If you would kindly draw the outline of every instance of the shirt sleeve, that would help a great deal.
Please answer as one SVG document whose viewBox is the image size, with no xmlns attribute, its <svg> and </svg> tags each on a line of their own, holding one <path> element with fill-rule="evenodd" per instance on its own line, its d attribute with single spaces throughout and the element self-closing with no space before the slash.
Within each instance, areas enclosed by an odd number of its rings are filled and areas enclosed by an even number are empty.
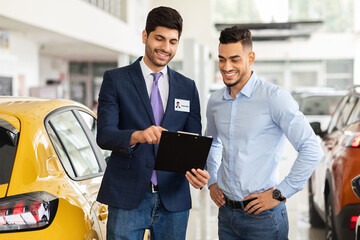
<svg viewBox="0 0 360 240">
<path fill-rule="evenodd" d="M 217 182 L 217 173 L 221 163 L 222 157 L 222 143 L 218 134 L 214 118 L 214 114 L 212 110 L 212 104 L 211 97 L 208 103 L 206 113 L 207 119 L 206 136 L 212 137 L 213 141 L 210 149 L 207 161 L 207 170 L 210 174 L 210 178 L 208 182 L 208 187 Z"/>
<path fill-rule="evenodd" d="M 113 78 L 108 70 L 104 74 L 103 80 L 99 94 L 98 116 L 97 131 L 97 136 L 96 140 L 100 148 L 117 152 L 126 153 L 130 154 L 137 149 L 136 144 L 134 148 L 130 148 L 129 145 L 132 133 L 136 130 L 122 130 L 118 128 L 119 123 L 119 119 L 120 109 L 118 101 L 119 101 L 117 94 L 116 87 L 114 84 Z"/>
<path fill-rule="evenodd" d="M 273 120 L 282 130 L 295 149 L 299 153 L 289 173 L 280 183 L 276 188 L 279 189 L 284 197 L 288 198 L 297 192 L 303 189 L 307 181 L 316 167 L 323 157 L 323 153 L 318 140 L 311 127 L 308 121 L 299 109 L 298 105 L 288 92 L 281 90 L 271 97 L 269 103 L 269 107 Z"/>
</svg>

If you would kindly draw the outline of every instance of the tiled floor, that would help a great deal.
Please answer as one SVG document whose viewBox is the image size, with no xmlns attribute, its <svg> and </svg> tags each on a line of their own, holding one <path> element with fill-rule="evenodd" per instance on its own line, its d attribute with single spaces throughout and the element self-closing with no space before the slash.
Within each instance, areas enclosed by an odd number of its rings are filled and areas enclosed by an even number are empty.
<svg viewBox="0 0 360 240">
<path fill-rule="evenodd" d="M 217 232 L 217 217 L 218 207 L 211 201 L 208 190 L 204 188 L 202 191 L 192 189 L 193 205 L 193 209 L 191 210 L 187 235 L 187 240 L 214 240 L 218 239 Z M 325 239 L 325 233 L 324 229 L 319 229 L 311 228 L 308 219 L 309 219 L 308 212 L 308 199 L 307 186 L 305 189 L 299 192 L 289 199 L 286 204 L 287 206 L 290 226 L 289 235 L 289 240 L 318 240 Z M 293 161 L 296 157 L 296 153 L 288 143 L 280 163 L 280 179 L 282 179 L 289 171 L 292 165 Z"/>
</svg>

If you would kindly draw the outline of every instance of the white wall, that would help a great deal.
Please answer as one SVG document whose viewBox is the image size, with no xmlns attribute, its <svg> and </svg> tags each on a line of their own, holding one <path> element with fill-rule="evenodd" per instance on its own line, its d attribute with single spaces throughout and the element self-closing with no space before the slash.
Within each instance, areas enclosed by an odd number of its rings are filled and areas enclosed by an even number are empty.
<svg viewBox="0 0 360 240">
<path fill-rule="evenodd" d="M 155 7 L 162 6 L 166 6 L 171 7 L 177 10 L 181 15 L 183 19 L 183 30 L 176 56 L 175 55 L 174 60 L 182 60 L 184 56 L 184 39 L 194 39 L 200 45 L 208 46 L 209 52 L 212 56 L 212 60 L 217 59 L 218 53 L 217 54 L 218 37 L 214 27 L 213 4 L 213 0 L 181 0 L 183 1 L 175 0 L 151 0 L 150 10 Z M 214 77 L 214 71 L 213 64 L 209 64 L 209 75 L 211 82 Z"/>
<path fill-rule="evenodd" d="M 336 34 L 314 33 L 309 40 L 295 40 L 287 42 L 254 42 L 254 49 L 257 60 L 308 60 L 331 59 L 335 59 L 354 58 L 354 50 L 351 46 L 355 46 L 356 42 L 356 35 L 349 33 L 340 33 Z"/>
<path fill-rule="evenodd" d="M 13 78 L 13 96 L 28 95 L 28 88 L 39 84 L 39 76 L 38 71 L 39 67 L 38 46 L 36 43 L 31 40 L 27 39 L 26 35 L 19 33 L 13 32 L 9 32 L 9 50 L 2 50 L 0 53 L 0 75 Z M 22 86 L 20 86 L 19 81 L 19 76 L 22 76 L 24 80 Z"/>
<path fill-rule="evenodd" d="M 40 71 L 40 75 L 39 80 L 40 78 L 40 84 L 45 85 L 47 79 L 56 79 L 60 80 L 62 73 L 65 77 L 64 81 L 68 81 L 68 61 L 63 59 L 54 57 L 46 56 L 40 56 L 40 67 L 41 65 Z"/>
<path fill-rule="evenodd" d="M 0 15 L 21 22 L 46 30 L 103 47 L 119 52 L 126 52 L 137 56 L 141 50 L 141 31 L 136 24 L 131 16 L 128 24 L 108 14 L 85 2 L 78 0 L 64 0 L 60 1 L 56 0 L 10 0 L 0 0 Z M 132 16 L 132 13 L 136 12 L 136 6 L 129 1 L 129 11 L 128 15 Z"/>
</svg>

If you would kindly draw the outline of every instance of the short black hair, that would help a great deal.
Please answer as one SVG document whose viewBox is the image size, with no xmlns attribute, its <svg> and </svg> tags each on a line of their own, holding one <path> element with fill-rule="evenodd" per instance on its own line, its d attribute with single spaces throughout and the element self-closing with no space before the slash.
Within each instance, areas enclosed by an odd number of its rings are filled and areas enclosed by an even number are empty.
<svg viewBox="0 0 360 240">
<path fill-rule="evenodd" d="M 252 36 L 250 30 L 246 28 L 242 28 L 238 26 L 232 26 L 234 27 L 225 28 L 225 29 L 221 31 L 219 39 L 220 43 L 220 44 L 224 44 L 241 42 L 244 48 L 245 47 L 250 47 L 251 50 L 252 48 Z"/>
<path fill-rule="evenodd" d="M 179 39 L 180 38 L 182 31 L 183 24 L 183 20 L 180 14 L 174 9 L 169 7 L 161 6 L 151 10 L 148 14 L 146 22 L 146 26 L 145 28 L 146 32 L 148 35 L 153 31 L 159 26 L 166 27 L 166 28 L 178 30 L 179 35 Z"/>
</svg>

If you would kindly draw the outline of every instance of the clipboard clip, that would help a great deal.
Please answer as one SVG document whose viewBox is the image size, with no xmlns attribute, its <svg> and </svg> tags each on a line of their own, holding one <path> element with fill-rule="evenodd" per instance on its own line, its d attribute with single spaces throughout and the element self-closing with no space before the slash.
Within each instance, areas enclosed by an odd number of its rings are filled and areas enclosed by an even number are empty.
<svg viewBox="0 0 360 240">
<path fill-rule="evenodd" d="M 188 132 L 181 131 L 177 131 L 177 133 L 186 134 L 190 135 L 199 136 L 199 134 Z"/>
</svg>

